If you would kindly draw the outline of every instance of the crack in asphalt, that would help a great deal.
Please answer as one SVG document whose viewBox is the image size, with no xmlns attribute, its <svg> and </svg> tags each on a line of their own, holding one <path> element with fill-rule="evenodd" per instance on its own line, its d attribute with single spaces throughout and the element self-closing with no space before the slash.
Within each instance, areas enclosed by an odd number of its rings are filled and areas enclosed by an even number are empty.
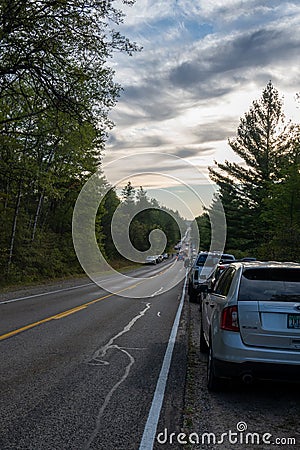
<svg viewBox="0 0 300 450">
<path fill-rule="evenodd" d="M 134 357 L 126 350 L 132 350 L 121 347 L 114 343 L 117 339 L 126 333 L 130 331 L 133 326 L 140 318 L 144 316 L 151 306 L 151 303 L 146 303 L 146 307 L 125 326 L 122 331 L 121 331 L 111 338 L 106 345 L 95 351 L 92 359 L 88 363 L 89 365 L 96 366 L 100 366 L 109 365 L 110 363 L 104 359 L 106 355 L 109 350 L 114 349 L 123 353 L 129 358 L 129 362 L 125 369 L 124 373 L 120 379 L 114 385 L 111 389 L 106 396 L 102 405 L 98 412 L 96 420 L 94 429 L 89 439 L 85 445 L 84 444 L 83 450 L 88 450 L 98 434 L 100 427 L 101 423 L 101 419 L 105 410 L 109 403 L 114 393 L 124 381 L 125 381 L 129 374 L 131 369 L 135 362 Z"/>
</svg>

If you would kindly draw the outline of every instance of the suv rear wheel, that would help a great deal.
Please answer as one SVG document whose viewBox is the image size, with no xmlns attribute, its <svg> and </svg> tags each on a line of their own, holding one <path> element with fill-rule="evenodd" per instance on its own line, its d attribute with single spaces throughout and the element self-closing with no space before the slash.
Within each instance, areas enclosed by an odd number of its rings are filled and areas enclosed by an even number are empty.
<svg viewBox="0 0 300 450">
<path fill-rule="evenodd" d="M 202 317 L 201 316 L 200 323 L 200 352 L 203 353 L 208 353 L 208 346 L 203 333 Z"/>
<path fill-rule="evenodd" d="M 208 357 L 207 370 L 207 386 L 209 391 L 216 392 L 220 390 L 222 385 L 220 378 L 215 375 L 214 362 L 212 347 L 210 344 L 209 349 Z"/>
<path fill-rule="evenodd" d="M 191 288 L 189 294 L 189 300 L 192 302 L 198 302 L 198 293 Z"/>
</svg>

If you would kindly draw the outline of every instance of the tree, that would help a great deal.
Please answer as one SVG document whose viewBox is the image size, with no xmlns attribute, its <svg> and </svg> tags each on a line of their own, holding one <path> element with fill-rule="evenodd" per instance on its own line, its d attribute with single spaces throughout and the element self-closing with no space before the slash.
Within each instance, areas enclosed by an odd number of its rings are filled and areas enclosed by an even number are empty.
<svg viewBox="0 0 300 450">
<path fill-rule="evenodd" d="M 135 202 L 135 198 L 136 192 L 135 188 L 133 187 L 130 181 L 128 181 L 128 182 L 124 188 L 123 188 L 121 193 L 122 199 L 125 204 L 130 204 Z"/>
<path fill-rule="evenodd" d="M 83 120 L 97 120 L 100 125 L 107 120 L 106 113 L 109 108 L 114 105 L 116 95 L 119 88 L 113 81 L 113 71 L 105 63 L 115 50 L 124 51 L 130 54 L 136 50 L 137 46 L 131 43 L 113 27 L 122 21 L 123 13 L 112 6 L 113 1 L 91 0 L 26 0 L 0 0 L 0 33 L 0 96 L 9 113 L 12 99 L 20 106 L 14 113 L 2 118 L 0 123 L 12 123 L 26 117 L 36 116 L 52 108 L 66 112 Z"/>
<path fill-rule="evenodd" d="M 270 189 L 279 176 L 279 162 L 281 151 L 281 133 L 278 126 L 283 122 L 282 101 L 279 97 L 279 94 L 270 81 L 263 91 L 260 100 L 252 102 L 252 106 L 240 121 L 236 137 L 229 140 L 229 144 L 232 149 L 241 159 L 242 163 L 231 162 L 215 163 L 217 168 L 210 168 L 210 175 L 220 188 L 220 195 L 225 211 L 229 230 L 236 233 L 245 244 L 245 249 L 253 247 L 253 242 L 257 246 L 269 239 L 268 230 L 264 227 L 263 220 L 265 204 L 264 199 L 270 195 Z"/>
<path fill-rule="evenodd" d="M 123 19 L 123 12 L 113 7 L 113 0 L 0 0 L 0 200 L 0 209 L 3 219 L 0 237 L 2 274 L 10 270 L 15 263 L 14 271 L 23 270 L 22 256 L 25 247 L 41 248 L 40 233 L 66 233 L 69 239 L 73 204 L 86 178 L 99 168 L 101 151 L 104 146 L 107 134 L 112 125 L 108 117 L 109 111 L 115 104 L 121 88 L 114 80 L 114 71 L 108 66 L 107 61 L 115 51 L 125 52 L 130 55 L 138 49 L 135 43 L 131 43 L 115 29 Z M 135 2 L 123 0 L 123 3 L 133 4 Z"/>
<path fill-rule="evenodd" d="M 265 200 L 265 215 L 264 220 L 270 229 L 270 241 L 263 247 L 262 252 L 264 257 L 271 253 L 273 259 L 299 260 L 300 248 L 300 198 L 299 194 L 300 190 L 300 125 L 291 125 L 283 136 L 282 143 L 282 152 L 280 157 L 279 172 L 279 180 L 271 186 L 270 194 Z"/>
<path fill-rule="evenodd" d="M 120 204 L 120 201 L 116 193 L 115 187 L 108 190 L 108 191 L 103 201 L 103 212 L 100 217 L 100 221 L 103 228 L 103 242 L 105 254 L 108 260 L 112 261 L 120 259 L 120 256 L 115 247 L 111 234 L 111 227 L 112 219 L 113 215 Z"/>
<path fill-rule="evenodd" d="M 167 238 L 167 245 L 170 250 L 180 238 L 180 230 L 178 224 L 180 224 L 182 229 L 186 228 L 183 220 L 179 214 L 159 204 L 156 199 L 149 198 L 141 185 L 137 191 L 130 181 L 126 185 L 122 190 L 122 202 L 119 215 L 118 226 L 121 236 L 125 236 L 125 228 L 129 224 L 129 236 L 133 247 L 140 251 L 144 251 L 148 250 L 150 244 L 148 239 L 151 231 L 155 229 L 159 229 L 163 231 Z"/>
<path fill-rule="evenodd" d="M 210 248 L 211 236 L 211 232 L 209 216 L 207 212 L 205 212 L 200 216 L 196 218 L 196 222 L 198 226 L 200 239 L 200 248 L 204 250 L 208 250 Z"/>
</svg>

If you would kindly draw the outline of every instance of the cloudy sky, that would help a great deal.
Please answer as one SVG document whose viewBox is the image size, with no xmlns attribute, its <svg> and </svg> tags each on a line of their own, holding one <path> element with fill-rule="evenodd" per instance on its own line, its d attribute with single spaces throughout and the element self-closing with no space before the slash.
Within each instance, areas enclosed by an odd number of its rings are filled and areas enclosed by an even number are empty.
<svg viewBox="0 0 300 450">
<path fill-rule="evenodd" d="M 300 90 L 300 2 L 295 0 L 137 0 L 133 6 L 120 6 L 126 15 L 120 31 L 144 48 L 141 52 L 130 57 L 118 54 L 111 63 L 116 72 L 116 80 L 125 88 L 111 116 L 116 125 L 111 133 L 104 160 L 105 164 L 120 158 L 114 181 L 118 179 L 122 185 L 126 177 L 138 186 L 142 184 L 152 196 L 153 188 L 162 188 L 172 193 L 175 204 L 187 186 L 193 190 L 197 185 L 204 197 L 207 184 L 207 167 L 213 165 L 213 161 L 237 160 L 227 143 L 228 137 L 234 136 L 241 116 L 248 111 L 253 100 L 258 99 L 270 79 L 284 98 L 284 110 L 287 117 L 299 122 L 300 114 L 295 96 Z M 200 203 L 185 198 L 194 214 L 201 212 Z M 128 157 L 135 154 L 134 165 Z M 136 175 L 149 170 L 150 174 Z M 157 163 L 155 154 L 160 155 Z"/>
</svg>

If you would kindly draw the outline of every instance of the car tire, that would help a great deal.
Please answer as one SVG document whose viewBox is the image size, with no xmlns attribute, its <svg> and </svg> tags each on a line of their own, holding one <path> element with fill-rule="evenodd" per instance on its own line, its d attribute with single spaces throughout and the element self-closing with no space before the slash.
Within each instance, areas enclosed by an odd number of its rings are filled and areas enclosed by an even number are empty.
<svg viewBox="0 0 300 450">
<path fill-rule="evenodd" d="M 214 360 L 212 348 L 211 344 L 209 347 L 208 355 L 207 370 L 207 387 L 209 391 L 213 392 L 217 392 L 221 389 L 222 385 L 220 378 L 215 375 Z"/>
<path fill-rule="evenodd" d="M 195 292 L 191 287 L 189 294 L 189 298 L 190 302 L 197 302 L 198 300 L 198 296 L 197 292 Z"/>
<path fill-rule="evenodd" d="M 203 332 L 202 318 L 201 316 L 200 323 L 200 352 L 203 353 L 208 353 L 209 348 L 205 339 Z"/>
</svg>

